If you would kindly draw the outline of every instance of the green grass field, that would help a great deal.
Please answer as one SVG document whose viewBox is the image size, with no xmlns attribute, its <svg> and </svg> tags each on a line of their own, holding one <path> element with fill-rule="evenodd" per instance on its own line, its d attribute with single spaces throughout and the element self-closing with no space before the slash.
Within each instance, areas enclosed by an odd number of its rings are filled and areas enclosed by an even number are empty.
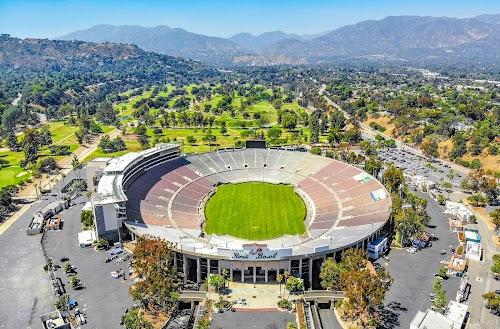
<svg viewBox="0 0 500 329">
<path fill-rule="evenodd" d="M 296 194 L 293 187 L 288 185 L 279 185 L 257 182 L 248 182 L 237 184 L 226 184 L 218 186 L 216 192 L 208 201 L 205 208 L 205 214 L 207 221 L 205 228 L 206 233 L 221 235 L 225 234 L 248 240 L 262 240 L 274 238 L 287 234 L 292 235 L 302 234 L 306 231 L 304 222 L 306 210 L 303 200 Z"/>
</svg>

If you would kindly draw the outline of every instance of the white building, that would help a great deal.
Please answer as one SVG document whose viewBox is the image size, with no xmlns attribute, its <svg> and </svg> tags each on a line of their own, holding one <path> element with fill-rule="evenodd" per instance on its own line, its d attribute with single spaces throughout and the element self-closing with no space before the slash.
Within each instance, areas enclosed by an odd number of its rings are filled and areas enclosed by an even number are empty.
<svg viewBox="0 0 500 329">
<path fill-rule="evenodd" d="M 466 321 L 467 315 L 467 305 L 455 301 L 451 301 L 443 314 L 434 310 L 428 309 L 424 312 L 420 311 L 416 314 L 410 325 L 410 329 L 461 329 Z"/>
<path fill-rule="evenodd" d="M 467 241 L 466 244 L 465 257 L 470 260 L 479 261 L 481 260 L 481 256 L 482 252 L 481 243 L 479 242 L 471 241 Z"/>
<path fill-rule="evenodd" d="M 123 224 L 126 220 L 126 206 L 127 198 L 124 192 L 135 179 L 146 172 L 150 169 L 166 162 L 180 155 L 180 145 L 176 144 L 160 144 L 153 148 L 140 152 L 132 152 L 118 158 L 112 159 L 103 171 L 103 174 L 99 181 L 96 194 L 92 198 L 92 204 L 93 208 L 96 232 L 98 238 L 115 241 L 121 240 L 121 232 Z"/>
<path fill-rule="evenodd" d="M 407 175 L 408 180 L 409 178 L 410 184 L 414 185 L 419 189 L 424 192 L 428 192 L 428 191 L 436 186 L 436 183 L 428 178 L 424 176 L 420 175 Z"/>
<path fill-rule="evenodd" d="M 473 214 L 464 204 L 455 202 L 447 201 L 446 202 L 445 209 L 444 213 L 452 215 L 457 217 L 464 221 L 469 221 L 469 220 L 473 215 Z"/>
</svg>

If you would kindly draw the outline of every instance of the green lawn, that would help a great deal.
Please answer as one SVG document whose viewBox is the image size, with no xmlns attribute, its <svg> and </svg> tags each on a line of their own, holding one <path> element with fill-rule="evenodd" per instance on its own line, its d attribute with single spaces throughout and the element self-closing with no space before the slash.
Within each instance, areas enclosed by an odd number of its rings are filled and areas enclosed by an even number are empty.
<svg viewBox="0 0 500 329">
<path fill-rule="evenodd" d="M 27 179 L 31 178 L 31 172 L 27 171 L 23 168 L 19 166 L 20 162 L 24 157 L 23 152 L 2 151 L 0 154 L 0 158 L 9 162 L 9 166 L 0 169 L 0 188 L 9 185 L 16 185 Z"/>
<path fill-rule="evenodd" d="M 138 141 L 134 140 L 125 140 L 126 150 L 121 151 L 117 152 L 107 153 L 103 152 L 99 147 L 83 160 L 87 162 L 100 157 L 111 158 L 118 157 L 130 152 L 137 152 L 142 150 L 140 145 Z"/>
<path fill-rule="evenodd" d="M 205 208 L 205 215 L 207 219 L 205 230 L 208 234 L 229 235 L 248 240 L 262 240 L 274 238 L 287 234 L 291 235 L 302 234 L 306 231 L 304 222 L 306 210 L 303 200 L 296 194 L 293 187 L 288 185 L 279 185 L 257 182 L 248 182 L 237 184 L 226 184 L 218 186 L 216 192 L 209 200 Z"/>
</svg>

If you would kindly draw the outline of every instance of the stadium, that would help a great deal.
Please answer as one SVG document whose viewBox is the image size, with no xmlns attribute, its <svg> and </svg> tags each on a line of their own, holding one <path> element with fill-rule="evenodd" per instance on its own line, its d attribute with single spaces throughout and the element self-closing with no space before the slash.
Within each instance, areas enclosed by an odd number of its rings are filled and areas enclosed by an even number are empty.
<svg viewBox="0 0 500 329">
<path fill-rule="evenodd" d="M 163 144 L 151 149 L 110 160 L 103 172 L 92 201 L 97 235 L 108 240 L 121 240 L 125 233 L 134 240 L 137 236 L 146 235 L 164 238 L 175 246 L 177 268 L 182 272 L 186 282 L 202 282 L 209 274 L 227 271 L 233 281 L 258 283 L 276 281 L 277 275 L 286 271 L 304 279 L 307 286 L 318 287 L 320 266 L 326 257 L 339 258 L 342 251 L 348 248 L 364 248 L 381 235 L 390 214 L 391 202 L 390 195 L 379 181 L 364 171 L 343 162 L 291 148 L 267 148 L 259 143 L 247 143 L 247 148 L 220 150 L 208 153 L 182 156 L 178 144 Z"/>
</svg>

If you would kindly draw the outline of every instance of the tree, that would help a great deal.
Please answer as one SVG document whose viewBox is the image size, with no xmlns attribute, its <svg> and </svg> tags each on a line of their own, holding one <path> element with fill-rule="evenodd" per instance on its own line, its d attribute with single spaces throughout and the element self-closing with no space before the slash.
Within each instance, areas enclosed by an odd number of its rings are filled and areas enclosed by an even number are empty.
<svg viewBox="0 0 500 329">
<path fill-rule="evenodd" d="M 340 285 L 345 294 L 348 307 L 345 309 L 347 314 L 350 318 L 360 318 L 364 322 L 364 317 L 369 317 L 377 307 L 383 304 L 386 291 L 384 283 L 379 279 L 377 275 L 372 274 L 367 270 L 360 270 L 356 271 L 347 271 L 340 274 Z"/>
<path fill-rule="evenodd" d="M 57 300 L 54 305 L 57 310 L 62 311 L 67 311 L 68 309 L 68 302 L 70 298 L 69 297 L 67 294 L 62 294 L 64 295 L 59 296 Z"/>
<path fill-rule="evenodd" d="M 196 143 L 197 139 L 196 141 L 196 138 L 193 136 L 190 135 L 186 137 L 186 141 L 190 144 L 192 145 Z"/>
<path fill-rule="evenodd" d="M 323 262 L 320 273 L 321 284 L 323 288 L 330 290 L 341 290 L 340 279 L 341 272 L 356 271 L 364 270 L 366 266 L 366 254 L 362 249 L 351 248 L 344 251 L 341 257 L 341 261 L 337 263 L 333 258 L 328 258 Z"/>
<path fill-rule="evenodd" d="M 276 127 L 271 127 L 267 132 L 267 137 L 271 140 L 269 141 L 274 142 L 278 139 L 279 139 L 282 133 L 282 131 L 280 128 Z"/>
<path fill-rule="evenodd" d="M 500 295 L 498 294 L 494 291 L 490 291 L 482 295 L 483 299 L 485 299 L 487 303 L 487 307 L 493 311 L 499 311 L 500 309 Z"/>
<path fill-rule="evenodd" d="M 315 110 L 310 117 L 309 123 L 309 127 L 311 132 L 310 142 L 311 144 L 315 144 L 319 142 L 320 128 L 320 122 L 319 124 L 321 113 L 319 110 Z"/>
<path fill-rule="evenodd" d="M 495 229 L 498 230 L 500 230 L 500 209 L 497 208 L 489 214 L 491 218 L 492 223 L 495 225 Z"/>
<path fill-rule="evenodd" d="M 362 139 L 362 137 L 360 129 L 356 128 L 351 128 L 346 131 L 343 136 L 343 140 L 346 142 L 348 142 L 351 144 L 355 144 L 361 141 Z"/>
<path fill-rule="evenodd" d="M 437 142 L 433 139 L 429 138 L 427 138 L 422 142 L 421 147 L 421 148 L 424 154 L 428 157 L 439 157 L 438 146 Z"/>
<path fill-rule="evenodd" d="M 203 319 L 199 321 L 198 321 L 196 329 L 210 329 L 211 323 L 209 319 Z"/>
<path fill-rule="evenodd" d="M 208 133 L 201 139 L 210 146 L 214 144 L 216 141 L 216 136 L 210 133 Z"/>
<path fill-rule="evenodd" d="M 500 254 L 495 254 L 493 257 L 493 263 L 490 268 L 491 272 L 496 276 L 500 275 Z"/>
<path fill-rule="evenodd" d="M 226 122 L 224 121 L 221 122 L 220 133 L 223 135 L 225 135 L 227 132 Z"/>
<path fill-rule="evenodd" d="M 72 167 L 74 171 L 75 169 L 75 171 L 80 169 L 84 167 L 83 166 L 76 156 L 73 156 L 72 163 Z"/>
<path fill-rule="evenodd" d="M 281 125 L 286 129 L 291 130 L 296 128 L 298 117 L 296 113 L 291 110 L 287 110 L 282 112 L 281 117 Z"/>
<path fill-rule="evenodd" d="M 328 141 L 331 145 L 334 145 L 340 143 L 342 139 L 342 135 L 340 131 L 338 129 L 334 128 L 333 129 L 331 128 L 329 132 L 327 137 Z"/>
<path fill-rule="evenodd" d="M 485 207 L 488 202 L 488 198 L 482 193 L 477 193 L 473 195 L 468 197 L 467 199 L 471 204 L 472 205 L 476 207 Z"/>
<path fill-rule="evenodd" d="M 84 227 L 85 228 L 89 228 L 93 227 L 94 223 L 94 219 L 93 212 L 90 210 L 85 210 L 81 212 L 80 219 L 81 222 Z"/>
<path fill-rule="evenodd" d="M 338 131 L 340 131 L 344 129 L 346 124 L 345 118 L 343 113 L 339 111 L 332 111 L 330 115 L 330 129 L 334 128 L 335 129 Z"/>
<path fill-rule="evenodd" d="M 440 278 L 436 278 L 433 284 L 434 301 L 433 304 L 436 308 L 441 309 L 445 307 L 447 303 L 446 294 L 446 293 L 442 285 L 442 279 Z"/>
<path fill-rule="evenodd" d="M 105 102 L 100 103 L 98 107 L 97 108 L 96 115 L 98 119 L 102 122 L 106 124 L 112 125 L 116 125 L 118 122 L 117 112 L 113 107 L 112 103 L 108 101 L 103 101 Z"/>
<path fill-rule="evenodd" d="M 323 263 L 321 267 L 320 273 L 321 285 L 324 289 L 331 290 L 340 290 L 340 284 L 339 280 L 342 269 L 341 265 L 336 262 L 333 258 L 327 258 Z"/>
<path fill-rule="evenodd" d="M 302 279 L 291 276 L 286 280 L 285 284 L 285 288 L 291 293 L 304 291 L 304 286 L 303 281 Z"/>
<path fill-rule="evenodd" d="M 314 146 L 316 147 L 312 147 L 310 150 L 310 153 L 316 155 L 321 155 L 322 152 L 320 147 L 318 146 Z"/>
<path fill-rule="evenodd" d="M 370 174 L 375 177 L 377 177 L 380 171 L 382 170 L 383 166 L 383 162 L 379 160 L 374 156 L 370 156 L 365 162 L 364 166 L 364 170 Z"/>
<path fill-rule="evenodd" d="M 401 169 L 396 167 L 392 164 L 391 163 L 385 171 L 384 170 L 383 178 L 383 182 L 389 192 L 393 192 L 398 191 L 401 185 L 404 184 L 404 177 L 403 173 Z"/>
<path fill-rule="evenodd" d="M 21 142 L 25 158 L 24 159 L 24 163 L 27 165 L 35 163 L 38 156 L 39 149 L 40 145 L 36 130 L 34 129 L 27 129 L 24 134 L 23 138 Z"/>
<path fill-rule="evenodd" d="M 126 149 L 126 145 L 123 139 L 119 136 L 113 139 L 111 139 L 108 135 L 104 135 L 101 139 L 99 146 L 104 153 L 109 153 L 121 151 Z"/>
<path fill-rule="evenodd" d="M 123 315 L 122 316 L 122 322 L 125 329 L 153 329 L 153 328 L 152 324 L 147 321 L 141 314 L 139 308 L 132 308 L 129 310 Z"/>
<path fill-rule="evenodd" d="M 222 287 L 223 288 L 225 284 L 225 281 L 223 276 L 219 274 L 211 274 L 209 280 L 209 285 L 213 287 L 218 293 Z"/>
<path fill-rule="evenodd" d="M 173 252 L 171 243 L 167 242 L 163 239 L 155 238 L 150 239 L 145 237 L 138 237 L 133 253 L 134 259 L 133 266 L 139 280 L 134 285 L 130 287 L 129 291 L 133 299 L 141 302 L 143 306 L 151 306 L 166 311 L 170 310 L 174 305 L 178 297 L 178 292 L 180 284 L 177 277 L 177 271 L 174 265 L 175 256 Z"/>
</svg>

